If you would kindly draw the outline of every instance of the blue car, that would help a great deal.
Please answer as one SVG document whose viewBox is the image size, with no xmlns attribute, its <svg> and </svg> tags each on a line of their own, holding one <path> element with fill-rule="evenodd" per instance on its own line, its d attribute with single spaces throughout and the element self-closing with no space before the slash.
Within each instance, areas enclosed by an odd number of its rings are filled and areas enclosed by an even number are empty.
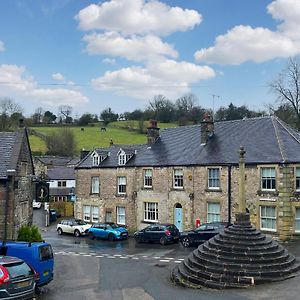
<svg viewBox="0 0 300 300">
<path fill-rule="evenodd" d="M 95 238 L 106 239 L 110 241 L 125 239 L 127 239 L 128 235 L 128 232 L 126 228 L 122 227 L 120 227 L 114 223 L 96 223 L 98 224 L 93 224 L 87 231 L 89 238 L 93 239 Z"/>
</svg>

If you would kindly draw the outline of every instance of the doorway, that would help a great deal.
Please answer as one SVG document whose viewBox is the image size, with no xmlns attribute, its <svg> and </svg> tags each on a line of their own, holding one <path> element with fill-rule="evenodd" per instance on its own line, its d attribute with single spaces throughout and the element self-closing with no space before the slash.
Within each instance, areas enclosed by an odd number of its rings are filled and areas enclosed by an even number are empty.
<svg viewBox="0 0 300 300">
<path fill-rule="evenodd" d="M 183 230 L 182 213 L 182 205 L 180 203 L 176 203 L 178 204 L 175 204 L 174 209 L 174 225 L 178 228 L 180 232 Z"/>
</svg>

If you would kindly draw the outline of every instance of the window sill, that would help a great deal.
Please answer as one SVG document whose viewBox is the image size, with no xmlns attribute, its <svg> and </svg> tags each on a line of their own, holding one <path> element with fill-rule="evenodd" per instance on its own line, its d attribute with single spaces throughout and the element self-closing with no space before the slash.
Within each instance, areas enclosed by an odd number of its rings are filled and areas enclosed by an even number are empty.
<svg viewBox="0 0 300 300">
<path fill-rule="evenodd" d="M 146 224 L 157 224 L 158 222 L 158 220 L 154 221 L 156 220 L 150 221 L 152 220 L 142 220 L 141 223 Z"/>
<path fill-rule="evenodd" d="M 222 192 L 222 189 L 220 188 L 207 188 L 206 187 L 205 192 Z"/>
<path fill-rule="evenodd" d="M 172 190 L 177 191 L 184 191 L 184 187 L 173 187 Z"/>
<path fill-rule="evenodd" d="M 146 190 L 153 190 L 153 187 L 151 186 L 145 186 L 141 189 Z"/>
<path fill-rule="evenodd" d="M 127 198 L 127 194 L 126 193 L 124 194 L 117 194 L 114 196 L 121 198 L 119 197 Z"/>
<path fill-rule="evenodd" d="M 258 190 L 257 193 L 257 195 L 261 196 L 266 195 L 278 196 L 279 194 L 280 193 L 276 190 Z"/>
</svg>

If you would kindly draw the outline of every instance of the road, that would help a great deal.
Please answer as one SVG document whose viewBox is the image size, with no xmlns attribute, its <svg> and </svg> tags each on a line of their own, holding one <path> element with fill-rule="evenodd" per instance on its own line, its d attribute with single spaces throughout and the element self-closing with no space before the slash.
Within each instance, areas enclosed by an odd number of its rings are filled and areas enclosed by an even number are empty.
<svg viewBox="0 0 300 300">
<path fill-rule="evenodd" d="M 203 289 L 197 290 L 179 287 L 170 282 L 170 273 L 174 266 L 182 261 L 194 248 L 187 249 L 178 244 L 162 246 L 157 244 L 136 244 L 132 238 L 119 242 L 111 242 L 99 240 L 90 240 L 86 237 L 75 238 L 69 235 L 58 236 L 56 232 L 55 223 L 47 228 L 41 225 L 42 234 L 44 239 L 52 244 L 55 255 L 55 276 L 53 281 L 47 286 L 42 289 L 42 293 L 36 299 L 75 300 L 89 299 L 114 300 L 146 300 L 205 299 L 209 300 L 228 299 L 234 300 L 249 299 L 299 299 L 300 289 L 298 277 L 274 284 L 269 284 L 242 290 L 226 290 L 220 291 Z M 286 245 L 290 251 L 300 259 L 300 242 L 292 242 Z"/>
</svg>

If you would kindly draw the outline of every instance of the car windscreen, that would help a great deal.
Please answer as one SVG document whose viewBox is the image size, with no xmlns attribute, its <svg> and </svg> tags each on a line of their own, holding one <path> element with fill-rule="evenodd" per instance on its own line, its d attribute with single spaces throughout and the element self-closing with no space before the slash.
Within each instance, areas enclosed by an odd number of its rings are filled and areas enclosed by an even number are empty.
<svg viewBox="0 0 300 300">
<path fill-rule="evenodd" d="M 85 221 L 81 220 L 75 220 L 78 226 L 79 225 L 86 225 L 87 223 Z"/>
<path fill-rule="evenodd" d="M 52 247 L 49 245 L 44 245 L 39 247 L 39 255 L 40 261 L 44 261 L 46 260 L 53 259 L 53 254 Z"/>
<path fill-rule="evenodd" d="M 15 278 L 21 276 L 26 276 L 33 275 L 33 272 L 31 268 L 24 262 L 19 262 L 17 263 L 13 263 L 4 265 L 8 272 L 11 278 Z"/>
<path fill-rule="evenodd" d="M 116 224 L 111 224 L 107 225 L 107 228 L 112 227 L 110 228 L 114 228 L 112 229 L 116 228 L 120 227 Z"/>
</svg>

